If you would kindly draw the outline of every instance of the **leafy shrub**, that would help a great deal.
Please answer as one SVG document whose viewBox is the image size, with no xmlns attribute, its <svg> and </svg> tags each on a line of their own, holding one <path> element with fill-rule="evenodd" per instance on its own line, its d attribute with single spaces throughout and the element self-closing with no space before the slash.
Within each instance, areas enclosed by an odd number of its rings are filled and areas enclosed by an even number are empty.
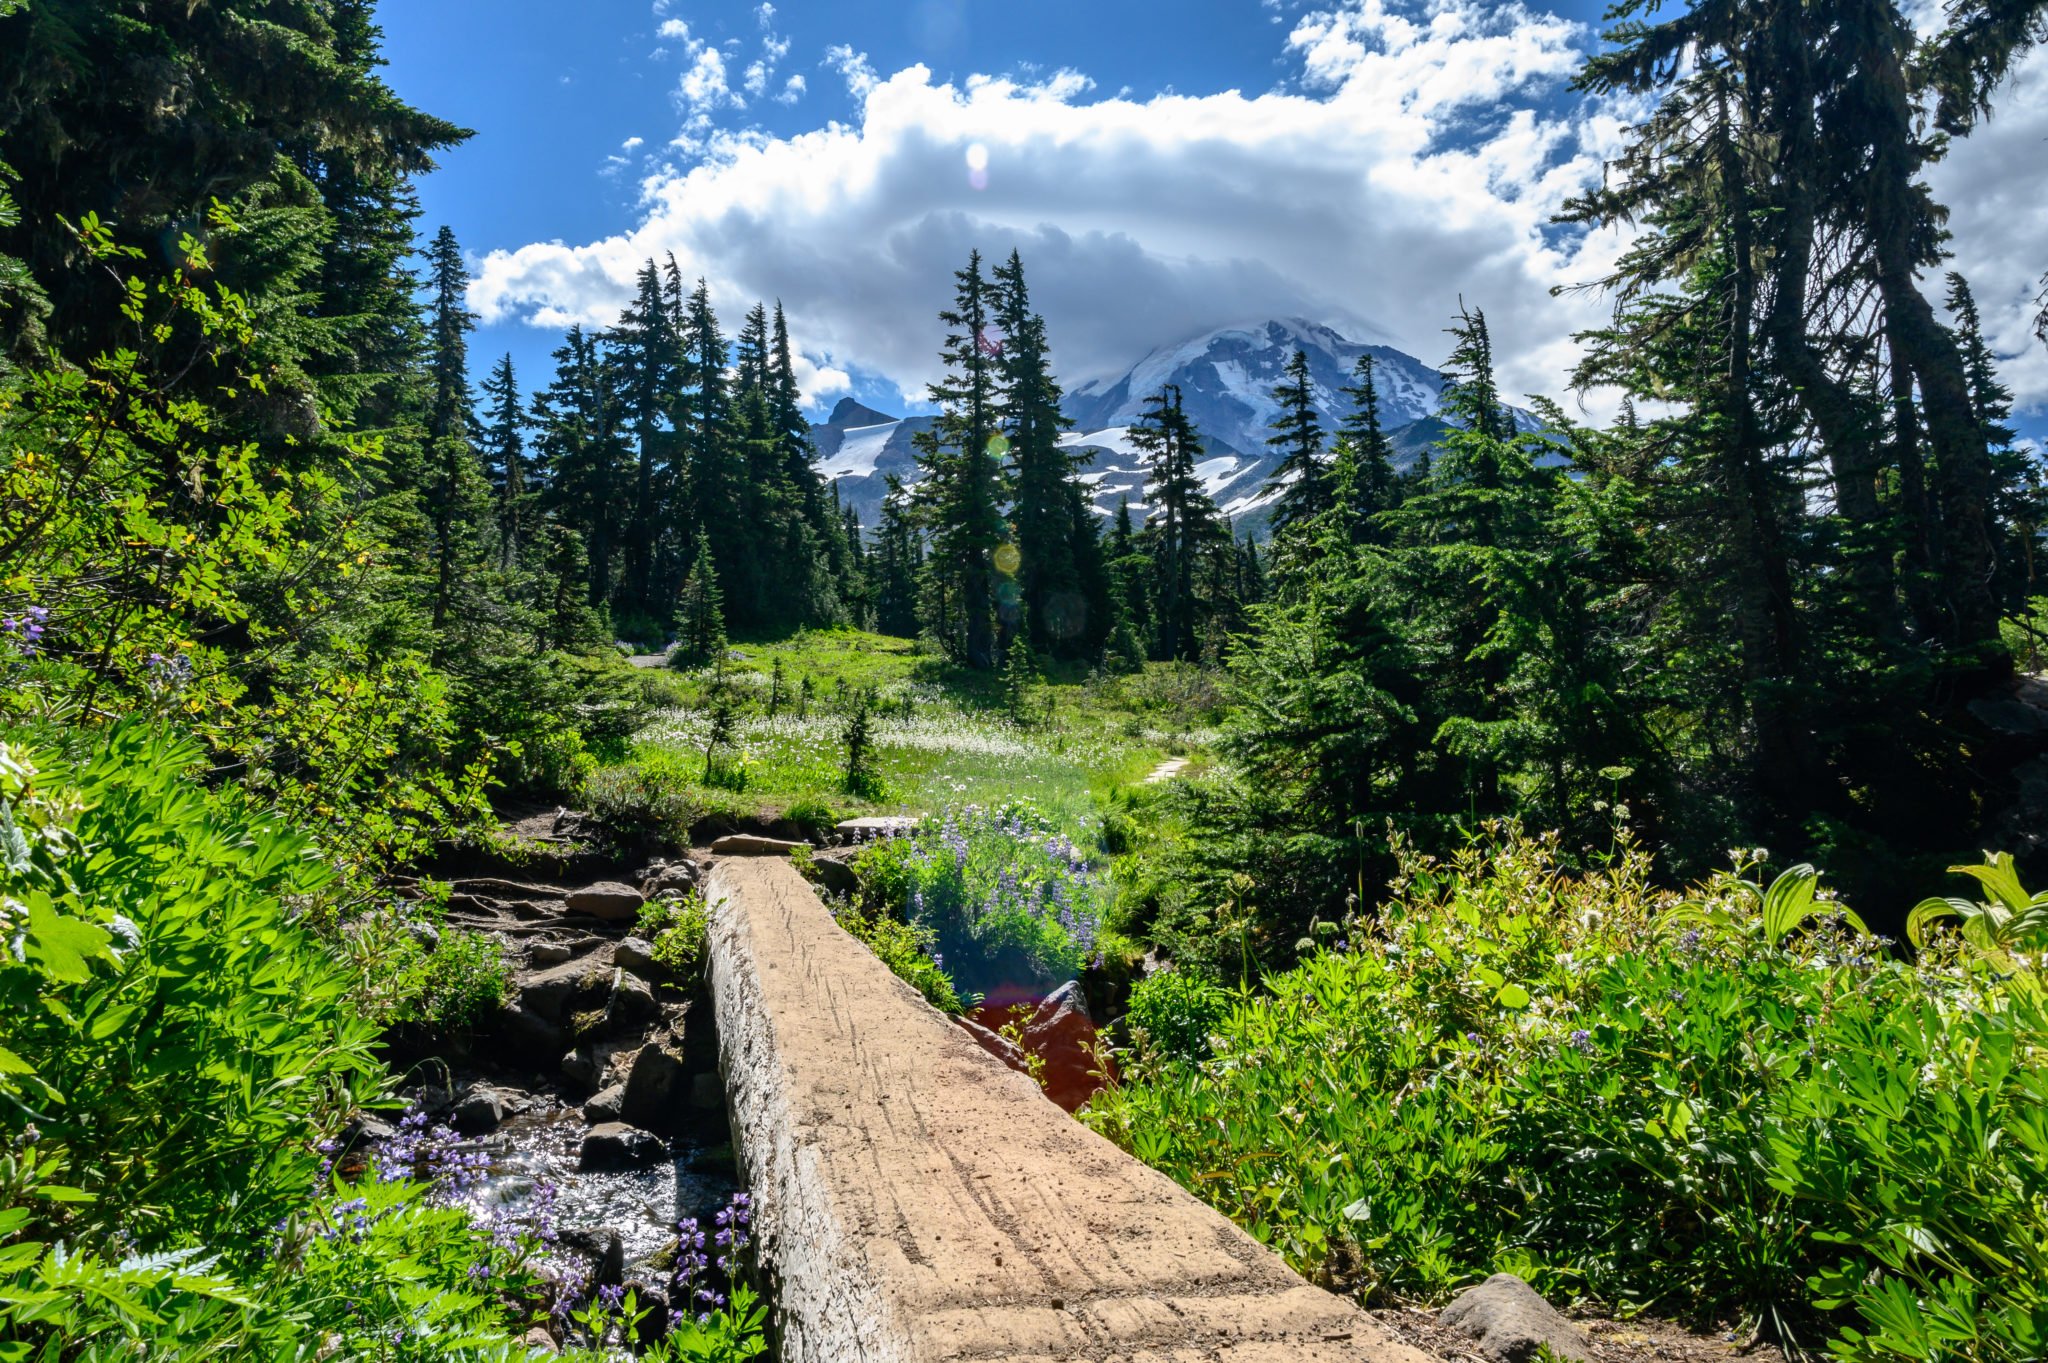
<svg viewBox="0 0 2048 1363">
<path fill-rule="evenodd" d="M 1094 955 L 1099 924 L 1112 892 L 1106 877 L 1091 867 L 1077 846 L 1025 801 L 991 809 L 971 805 L 928 818 L 911 835 L 878 841 L 863 850 L 855 864 L 868 905 L 931 931 L 944 954 L 955 961 L 954 976 L 977 988 L 1010 979 L 1052 983 L 1075 977 Z"/>
<path fill-rule="evenodd" d="M 1127 1018 L 1135 1034 L 1169 1056 L 1196 1061 L 1208 1057 L 1211 1037 L 1229 1011 L 1231 994 L 1193 971 L 1168 967 L 1146 976 L 1133 985 Z"/>
<path fill-rule="evenodd" d="M 505 1000 L 513 971 L 495 934 L 463 929 L 443 929 L 435 949 L 427 953 L 419 993 L 419 1008 L 424 1019 L 445 1030 L 471 1027 L 495 1011 Z"/>
<path fill-rule="evenodd" d="M 413 1361 L 504 1358 L 512 1315 L 480 1282 L 521 1294 L 525 1245 L 512 1236 L 501 1249 L 409 1179 L 357 1189 L 331 1186 L 318 1142 L 381 1089 L 372 1024 L 351 1014 L 351 971 L 327 953 L 288 906 L 320 891 L 331 873 L 302 839 L 230 791 L 210 795 L 189 777 L 203 750 L 129 722 L 117 726 L 82 764 L 0 747 L 0 908 L 11 949 L 0 951 L 0 1303 L 0 1358 L 268 1359 L 292 1356 L 305 1340 L 332 1337 L 349 1353 Z"/>
<path fill-rule="evenodd" d="M 625 764 L 597 769 L 584 780 L 583 802 L 616 842 L 677 847 L 688 845 L 691 829 L 707 812 L 702 797 L 696 793 L 684 757 L 652 748 Z"/>
<path fill-rule="evenodd" d="M 701 972 L 706 952 L 709 921 L 707 905 L 701 890 L 693 889 L 680 896 L 667 896 L 643 904 L 638 921 L 639 932 L 649 940 L 655 961 L 682 979 L 694 980 Z"/>
<path fill-rule="evenodd" d="M 783 819 L 804 829 L 815 837 L 833 828 L 838 821 L 838 816 L 832 808 L 821 799 L 814 796 L 805 796 L 790 804 L 783 812 Z"/>
<path fill-rule="evenodd" d="M 841 902 L 834 906 L 834 919 L 853 937 L 868 947 L 892 972 L 918 990 L 931 1005 L 952 1016 L 964 1015 L 967 1009 L 935 945 L 935 935 L 927 928 L 904 922 L 881 913 L 868 914 Z"/>
<path fill-rule="evenodd" d="M 1761 1321 L 1783 1341 L 1857 1360 L 2041 1357 L 2048 1314 L 2042 1275 L 2010 1266 L 2048 1262 L 2048 1019 L 2033 988 L 1932 962 L 1915 966 L 1885 956 L 1798 867 L 1766 888 L 1746 878 L 1751 860 L 1714 878 L 1686 903 L 1648 889 L 1646 858 L 1626 847 L 1613 864 L 1581 879 L 1559 874 L 1554 842 L 1509 835 L 1441 864 L 1408 857 L 1393 905 L 1225 1016 L 1211 1058 L 1134 1057 L 1131 1083 L 1096 1098 L 1088 1120 L 1246 1225 L 1305 1271 L 1366 1296 L 1439 1295 L 1492 1270 L 1519 1271 L 1545 1286 L 1632 1307 Z"/>
</svg>

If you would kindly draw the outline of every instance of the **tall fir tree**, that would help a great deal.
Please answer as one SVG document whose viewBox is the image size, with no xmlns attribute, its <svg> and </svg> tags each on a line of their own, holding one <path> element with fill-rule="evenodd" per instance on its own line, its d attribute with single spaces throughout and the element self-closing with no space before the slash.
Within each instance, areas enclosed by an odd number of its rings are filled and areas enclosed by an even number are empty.
<svg viewBox="0 0 2048 1363">
<path fill-rule="evenodd" d="M 950 655 L 981 671 L 995 670 L 999 660 L 997 549 L 1006 545 L 1009 534 L 1001 513 L 1007 490 L 1002 448 L 996 444 L 1002 413 L 999 355 L 988 334 L 999 302 L 976 250 L 965 268 L 956 272 L 955 304 L 938 315 L 948 332 L 941 354 L 947 373 L 928 387 L 928 398 L 940 411 L 932 427 L 914 437 L 917 461 L 924 475 L 913 494 L 931 541 L 925 564 L 920 623 Z"/>
<path fill-rule="evenodd" d="M 495 498 L 495 534 L 499 570 L 508 571 L 523 560 L 535 496 L 527 437 L 532 424 L 511 355 L 502 357 L 480 388 L 488 404 L 480 435 L 480 449 Z"/>
<path fill-rule="evenodd" d="M 1200 437 L 1184 412 L 1179 387 L 1169 385 L 1147 399 L 1145 410 L 1130 436 L 1147 467 L 1146 501 L 1150 513 L 1144 533 L 1149 549 L 1153 655 L 1160 659 L 1193 661 L 1201 658 L 1210 614 L 1204 599 L 1213 599 L 1217 574 L 1203 571 L 1218 541 L 1230 536 L 1195 469 L 1200 455 Z"/>
<path fill-rule="evenodd" d="M 1330 504 L 1330 488 L 1320 417 L 1315 404 L 1314 388 L 1306 353 L 1297 347 L 1287 362 L 1283 381 L 1272 392 L 1279 409 L 1268 444 L 1283 456 L 1266 488 L 1277 495 L 1272 504 L 1271 520 L 1276 538 L 1325 514 Z"/>
<path fill-rule="evenodd" d="M 995 311 L 1001 334 L 1002 423 L 1009 445 L 1012 499 L 1010 517 L 1019 560 L 1016 575 L 1022 599 L 1025 632 L 1033 648 L 1069 657 L 1093 652 L 1102 638 L 1103 623 L 1090 618 L 1092 596 L 1099 595 L 1098 583 L 1083 578 L 1084 532 L 1093 533 L 1092 520 L 1077 523 L 1075 511 L 1076 461 L 1059 443 L 1061 433 L 1073 424 L 1060 410 L 1061 388 L 1051 373 L 1044 319 L 1032 310 L 1020 254 L 1013 251 L 1007 262 L 992 271 L 997 299 Z"/>
<path fill-rule="evenodd" d="M 428 368 L 431 386 L 426 415 L 427 461 L 419 494 L 432 530 L 432 590 L 430 616 L 438 656 L 450 631 L 451 617 L 475 587 L 471 579 L 481 565 L 479 533 L 488 501 L 473 442 L 476 426 L 467 365 L 467 339 L 477 319 L 465 306 L 469 274 L 452 229 L 440 228 L 427 253 L 431 291 Z"/>
</svg>

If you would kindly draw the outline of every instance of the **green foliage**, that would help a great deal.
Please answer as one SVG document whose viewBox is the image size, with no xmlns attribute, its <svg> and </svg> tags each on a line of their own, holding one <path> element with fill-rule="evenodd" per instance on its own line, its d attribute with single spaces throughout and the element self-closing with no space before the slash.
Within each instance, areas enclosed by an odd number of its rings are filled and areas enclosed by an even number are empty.
<svg viewBox="0 0 2048 1363">
<path fill-rule="evenodd" d="M 782 811 L 782 818 L 787 822 L 797 825 L 814 839 L 832 830 L 839 821 L 839 816 L 829 804 L 815 796 L 803 796 L 790 804 Z"/>
<path fill-rule="evenodd" d="M 337 950 L 354 969 L 353 1006 L 360 1015 L 382 1027 L 403 1022 L 424 1023 L 438 1031 L 460 1031 L 481 1022 L 505 1000 L 513 971 L 499 940 L 491 933 L 440 927 L 438 913 L 400 903 L 373 907 L 348 921 L 338 934 Z"/>
<path fill-rule="evenodd" d="M 1232 998 L 1227 991 L 1194 971 L 1168 966 L 1143 977 L 1132 988 L 1127 1019 L 1135 1038 L 1167 1056 L 1190 1061 L 1201 1061 L 1210 1054 L 1210 1038 L 1229 1011 Z"/>
<path fill-rule="evenodd" d="M 1005 662 L 1002 677 L 1003 702 L 1005 711 L 1014 722 L 1023 723 L 1029 719 L 1031 694 L 1038 678 L 1038 667 L 1026 636 L 1020 632 L 1013 637 Z"/>
<path fill-rule="evenodd" d="M 1800 867 L 1763 889 L 1739 864 L 1684 900 L 1649 888 L 1647 859 L 1626 844 L 1611 865 L 1576 879 L 1561 872 L 1554 842 L 1508 834 L 1440 864 L 1409 856 L 1393 903 L 1230 1010 L 1207 1061 L 1138 1056 L 1128 1084 L 1095 1100 L 1088 1120 L 1237 1219 L 1307 1272 L 1362 1296 L 1439 1295 L 1497 1268 L 1527 1274 L 1548 1290 L 1702 1318 L 1737 1312 L 1798 1347 L 1828 1346 L 1843 1359 L 2031 1357 L 2039 1351 L 2048 1306 L 2038 1274 L 2010 1271 L 2048 1253 L 2048 1088 L 2039 1081 L 2048 1017 L 2031 993 L 1959 972 L 1887 959 Z"/>
<path fill-rule="evenodd" d="M 885 787 L 878 766 L 873 737 L 874 692 L 863 687 L 856 692 L 847 718 L 844 736 L 845 763 L 840 789 L 858 799 L 878 801 L 885 797 Z"/>
<path fill-rule="evenodd" d="M 709 923 L 708 906 L 701 891 L 693 889 L 680 896 L 666 896 L 643 904 L 638 921 L 638 932 L 649 940 L 655 961 L 684 981 L 696 980 L 702 972 L 706 952 Z"/>
<path fill-rule="evenodd" d="M 682 754 L 655 749 L 643 751 L 629 763 L 592 770 L 584 784 L 583 803 L 613 838 L 626 842 L 640 842 L 673 848 L 688 846 L 692 828 L 707 812 L 706 803 L 694 788 L 692 765 Z"/>
<path fill-rule="evenodd" d="M 931 928 L 897 919 L 882 911 L 869 912 L 839 902 L 834 905 L 834 919 L 853 937 L 868 947 L 892 972 L 915 988 L 928 1002 L 950 1016 L 963 1016 L 967 1009 L 943 963 L 943 956 L 936 950 L 937 935 Z"/>
<path fill-rule="evenodd" d="M 499 1251 L 417 1185 L 397 1180 L 323 1193 L 319 1141 L 380 1090 L 374 1028 L 353 1012 L 351 973 L 308 932 L 293 910 L 332 876 L 304 841 L 231 790 L 209 795 L 190 779 L 203 750 L 133 722 L 115 726 L 82 764 L 11 748 L 0 762 L 0 884 L 17 947 L 0 955 L 0 1339 L 0 1357 L 112 1357 L 134 1350 L 172 1358 L 269 1359 L 305 1336 L 406 1340 L 400 1359 L 503 1358 L 510 1319 L 497 1300 L 474 1292 L 473 1265 L 518 1291 L 524 1248 Z"/>
<path fill-rule="evenodd" d="M 1929 926 L 1947 918 L 1960 919 L 1962 939 L 1976 962 L 2006 973 L 2032 974 L 2033 968 L 2017 955 L 2023 951 L 2037 952 L 2048 943 L 2048 892 L 2029 894 L 2020 882 L 2013 856 L 1998 852 L 1979 865 L 1950 867 L 1951 872 L 1972 876 L 1991 894 L 1987 901 L 1975 902 L 1958 897 L 1928 898 L 1915 907 L 1906 920 L 1906 934 L 1915 947 L 1925 949 L 1930 944 Z"/>
</svg>

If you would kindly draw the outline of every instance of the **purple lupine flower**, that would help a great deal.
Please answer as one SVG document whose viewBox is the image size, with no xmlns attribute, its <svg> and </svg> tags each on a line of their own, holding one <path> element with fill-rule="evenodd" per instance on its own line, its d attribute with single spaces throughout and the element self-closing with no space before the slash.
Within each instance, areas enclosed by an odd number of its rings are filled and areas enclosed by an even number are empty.
<svg viewBox="0 0 2048 1363">
<path fill-rule="evenodd" d="M 620 1309 L 623 1305 L 625 1290 L 622 1284 L 607 1284 L 599 1288 L 598 1297 L 605 1308 L 613 1310 Z"/>
<path fill-rule="evenodd" d="M 1583 1028 L 1572 1030 L 1568 1039 L 1570 1045 L 1585 1055 L 1592 1055 L 1595 1051 L 1590 1031 Z"/>
</svg>

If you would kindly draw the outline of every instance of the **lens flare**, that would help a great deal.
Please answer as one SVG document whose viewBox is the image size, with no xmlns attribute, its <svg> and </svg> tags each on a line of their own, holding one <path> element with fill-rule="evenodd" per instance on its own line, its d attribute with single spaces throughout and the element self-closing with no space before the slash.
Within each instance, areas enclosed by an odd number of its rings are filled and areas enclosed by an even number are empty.
<svg viewBox="0 0 2048 1363">
<path fill-rule="evenodd" d="M 1003 544 L 994 551 L 994 564 L 998 571 L 1006 575 L 1014 575 L 1021 565 L 1021 553 L 1015 545 Z"/>
<path fill-rule="evenodd" d="M 965 158 L 968 175 L 968 182 L 971 188 L 978 191 L 986 189 L 988 184 L 989 151 L 984 144 L 977 142 L 972 144 L 966 149 Z"/>
<path fill-rule="evenodd" d="M 1010 443 L 1004 434 L 998 433 L 990 437 L 985 450 L 990 458 L 1000 459 L 1006 456 L 1010 447 Z"/>
</svg>

